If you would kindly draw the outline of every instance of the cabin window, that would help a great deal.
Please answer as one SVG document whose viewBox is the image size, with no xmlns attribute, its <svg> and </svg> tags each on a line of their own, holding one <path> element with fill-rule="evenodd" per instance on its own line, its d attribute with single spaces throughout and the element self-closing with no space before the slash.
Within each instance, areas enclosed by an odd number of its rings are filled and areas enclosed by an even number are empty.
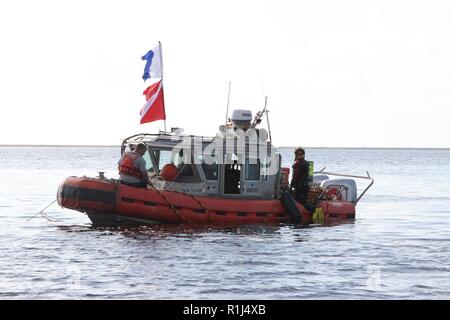
<svg viewBox="0 0 450 320">
<path fill-rule="evenodd" d="M 260 162 L 261 166 L 261 179 L 263 180 L 267 180 L 268 176 L 268 171 L 271 163 L 269 158 L 261 158 Z"/>
<path fill-rule="evenodd" d="M 149 151 L 147 150 L 143 156 L 144 159 L 146 163 L 146 170 L 150 172 L 154 172 L 155 171 L 153 165 L 152 161 L 150 157 Z"/>
<path fill-rule="evenodd" d="M 245 164 L 245 179 L 248 180 L 260 180 L 260 160 L 258 159 L 251 159 L 247 158 Z"/>
<path fill-rule="evenodd" d="M 215 160 L 214 158 L 213 163 L 207 163 L 204 158 L 203 155 L 198 155 L 198 159 L 201 166 L 206 179 L 209 180 L 217 180 L 218 178 L 218 166 L 216 158 Z"/>
<path fill-rule="evenodd" d="M 171 150 L 151 149 L 150 157 L 154 160 L 155 168 L 158 172 L 160 174 L 166 164 L 172 164 L 176 166 L 178 170 L 174 182 L 180 182 L 195 183 L 200 182 L 199 175 L 195 167 L 191 162 L 191 154 L 183 150 L 177 150 L 175 149 Z"/>
<path fill-rule="evenodd" d="M 173 162 L 181 172 L 180 172 L 179 176 L 193 177 L 194 175 L 194 171 L 193 166 L 190 162 L 190 158 L 189 160 L 190 155 L 184 155 L 184 152 L 182 148 L 179 152 L 174 153 L 173 158 Z"/>
<path fill-rule="evenodd" d="M 178 175 L 177 181 L 182 177 L 194 177 L 194 170 L 192 164 L 187 163 L 185 164 L 182 150 L 179 152 L 174 152 L 171 150 L 153 150 L 153 152 L 158 170 L 161 171 L 165 165 L 171 163 L 175 165 L 181 171 Z"/>
<path fill-rule="evenodd" d="M 161 171 L 163 167 L 167 164 L 172 163 L 172 152 L 169 150 L 153 150 L 154 156 L 156 161 L 156 165 L 159 171 Z"/>
</svg>

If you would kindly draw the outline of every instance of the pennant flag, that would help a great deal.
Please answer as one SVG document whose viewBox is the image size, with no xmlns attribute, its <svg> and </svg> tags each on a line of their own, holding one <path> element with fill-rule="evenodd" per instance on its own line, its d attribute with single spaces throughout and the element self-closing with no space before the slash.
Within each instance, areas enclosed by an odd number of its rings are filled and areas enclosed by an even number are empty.
<svg viewBox="0 0 450 320">
<path fill-rule="evenodd" d="M 149 86 L 143 93 L 146 97 L 147 101 L 141 110 L 140 115 L 141 117 L 140 124 L 154 121 L 159 120 L 165 120 L 166 118 L 164 104 L 163 84 L 162 80 L 161 80 Z"/>
<path fill-rule="evenodd" d="M 144 68 L 144 73 L 142 77 L 145 82 L 148 78 L 163 78 L 162 73 L 162 63 L 160 46 L 158 46 L 147 52 L 144 56 L 141 57 L 142 60 L 147 60 L 146 64 Z"/>
</svg>

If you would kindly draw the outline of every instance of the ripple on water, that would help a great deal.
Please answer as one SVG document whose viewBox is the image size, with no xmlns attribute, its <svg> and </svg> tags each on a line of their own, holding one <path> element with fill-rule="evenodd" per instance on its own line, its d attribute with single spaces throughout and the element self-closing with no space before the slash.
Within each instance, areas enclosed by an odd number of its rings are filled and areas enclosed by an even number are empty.
<svg viewBox="0 0 450 320">
<path fill-rule="evenodd" d="M 89 219 L 81 213 L 69 210 L 60 211 L 56 205 L 45 211 L 50 218 L 57 218 L 59 222 L 49 222 L 38 216 L 30 221 L 26 220 L 53 200 L 57 187 L 65 176 L 97 174 L 84 168 L 104 168 L 114 173 L 120 148 L 62 148 L 55 152 L 48 148 L 21 149 L 0 147 L 0 157 L 17 159 L 12 168 L 0 169 L 3 178 L 11 181 L 8 189 L 0 187 L 1 198 L 5 199 L 0 206 L 0 297 L 6 299 L 28 298 L 35 299 L 85 298 L 100 299 L 237 299 L 447 299 L 450 295 L 449 277 L 450 239 L 445 226 L 450 225 L 450 197 L 441 190 L 450 190 L 450 162 L 450 151 L 352 150 L 313 149 L 307 151 L 317 165 L 347 172 L 352 168 L 363 172 L 367 167 L 376 180 L 375 185 L 357 206 L 357 220 L 348 224 L 302 228 L 288 224 L 261 226 L 217 226 L 161 225 L 137 228 L 92 228 Z M 427 179 L 416 177 L 415 172 L 426 172 Z M 440 186 L 439 190 L 429 186 L 428 180 Z"/>
</svg>

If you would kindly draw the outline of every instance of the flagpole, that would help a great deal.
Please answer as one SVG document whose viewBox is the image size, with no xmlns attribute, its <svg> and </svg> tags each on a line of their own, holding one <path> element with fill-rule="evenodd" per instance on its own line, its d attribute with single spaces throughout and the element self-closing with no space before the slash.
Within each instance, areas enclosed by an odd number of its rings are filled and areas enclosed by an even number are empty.
<svg viewBox="0 0 450 320">
<path fill-rule="evenodd" d="M 160 59 L 160 65 L 161 73 L 161 77 L 163 77 L 163 64 L 162 49 L 162 45 L 160 41 L 159 42 Z"/>
<path fill-rule="evenodd" d="M 163 60 L 162 49 L 162 45 L 160 41 L 159 40 L 160 62 L 161 76 L 163 80 Z M 165 134 L 167 132 L 166 127 L 166 119 L 164 119 L 164 130 Z M 165 112 L 165 100 L 164 102 L 164 114 Z"/>
</svg>

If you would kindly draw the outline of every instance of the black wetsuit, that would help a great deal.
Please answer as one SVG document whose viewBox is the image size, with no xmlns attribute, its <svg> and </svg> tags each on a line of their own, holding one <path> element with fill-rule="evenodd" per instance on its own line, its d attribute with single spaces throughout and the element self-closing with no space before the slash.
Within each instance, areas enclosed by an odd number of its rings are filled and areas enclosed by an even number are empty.
<svg viewBox="0 0 450 320">
<path fill-rule="evenodd" d="M 309 173 L 309 162 L 303 159 L 301 160 L 296 160 L 292 166 L 293 170 L 293 175 L 290 187 L 295 188 L 295 192 L 294 196 L 295 200 L 305 205 L 309 189 L 308 177 Z"/>
</svg>

